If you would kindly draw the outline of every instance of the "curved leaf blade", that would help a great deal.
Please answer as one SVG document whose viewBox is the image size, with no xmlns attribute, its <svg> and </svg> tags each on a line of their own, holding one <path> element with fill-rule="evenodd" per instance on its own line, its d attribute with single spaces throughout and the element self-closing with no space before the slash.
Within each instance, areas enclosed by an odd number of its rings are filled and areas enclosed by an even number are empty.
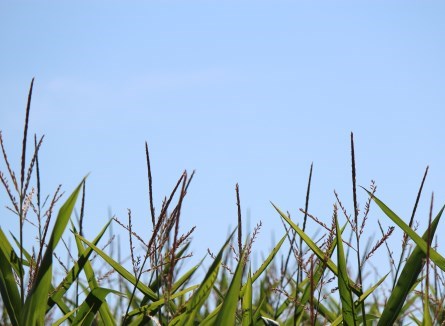
<svg viewBox="0 0 445 326">
<path fill-rule="evenodd" d="M 409 256 L 393 290 L 382 313 L 378 326 L 388 325 L 394 323 L 401 311 L 408 295 L 412 290 L 423 267 L 426 253 L 417 245 Z M 435 232 L 444 209 L 443 207 L 442 209 L 431 223 L 430 230 L 432 239 Z M 422 238 L 425 244 L 428 239 L 428 230 L 426 230 Z"/>
<path fill-rule="evenodd" d="M 342 309 L 342 315 L 344 324 L 349 326 L 352 325 L 356 325 L 356 318 L 353 299 L 351 289 L 349 285 L 349 277 L 347 271 L 347 265 L 345 256 L 344 251 L 340 228 L 338 223 L 337 214 L 334 215 L 336 226 L 337 248 L 338 277 L 338 285 L 341 303 Z"/>
<path fill-rule="evenodd" d="M 68 223 L 78 197 L 82 185 L 85 179 L 84 179 L 73 192 L 59 210 L 57 218 L 55 222 L 53 230 L 35 280 L 26 300 L 21 318 L 21 325 L 32 326 L 41 325 L 43 326 L 46 312 L 46 303 L 48 299 L 48 294 L 51 286 L 52 276 L 52 261 L 53 253 Z"/>
<path fill-rule="evenodd" d="M 241 285 L 243 272 L 244 268 L 244 254 L 239 260 L 235 273 L 229 288 L 227 292 L 224 297 L 223 305 L 217 317 L 216 322 L 217 325 L 235 325 L 236 316 L 236 312 L 238 304 Z"/>
</svg>

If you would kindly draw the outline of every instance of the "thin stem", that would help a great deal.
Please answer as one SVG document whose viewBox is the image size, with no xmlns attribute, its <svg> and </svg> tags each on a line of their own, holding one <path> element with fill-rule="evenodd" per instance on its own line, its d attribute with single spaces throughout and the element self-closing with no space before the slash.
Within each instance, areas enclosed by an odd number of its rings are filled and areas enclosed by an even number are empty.
<svg viewBox="0 0 445 326">
<path fill-rule="evenodd" d="M 430 254 L 430 249 L 432 241 L 431 236 L 431 226 L 432 216 L 434 197 L 434 193 L 432 193 L 431 198 L 430 209 L 429 213 L 428 230 L 427 229 L 428 238 L 426 256 L 426 264 L 425 293 L 425 308 L 427 308 L 428 310 L 429 304 L 428 305 L 429 298 L 429 274 Z M 429 311 L 425 311 L 425 313 L 429 314 Z"/>
<path fill-rule="evenodd" d="M 238 220 L 238 247 L 239 253 L 238 251 L 239 258 L 240 260 L 243 255 L 242 250 L 243 252 L 242 245 L 242 222 L 241 209 L 239 191 L 239 186 L 237 182 L 235 189 L 236 189 L 237 204 Z"/>
<path fill-rule="evenodd" d="M 148 147 L 148 143 L 146 141 L 145 143 L 146 160 L 147 166 L 148 179 L 149 193 L 149 197 L 150 211 L 152 220 L 153 228 L 155 225 L 155 211 L 153 202 L 152 179 L 151 169 L 149 153 Z"/>
<path fill-rule="evenodd" d="M 80 213 L 79 222 L 79 234 L 82 236 L 84 236 L 83 231 L 83 220 L 84 216 L 85 200 L 85 186 L 86 180 L 84 180 L 82 187 L 82 196 Z M 76 282 L 76 307 L 79 307 L 78 303 L 79 293 L 79 280 L 77 277 Z"/>
<path fill-rule="evenodd" d="M 124 317 L 121 325 L 125 325 L 132 302 L 133 298 L 134 298 L 137 287 L 140 281 L 140 279 L 143 273 L 144 267 L 150 255 L 149 254 L 154 242 L 156 241 L 156 237 L 160 229 L 162 224 L 167 216 L 167 210 L 179 186 L 185 177 L 184 173 L 179 179 L 176 184 L 169 198 L 163 207 L 160 214 L 156 224 L 153 230 L 152 236 L 148 242 L 147 247 L 147 251 L 146 253 L 134 285 L 132 293 L 130 297 Z"/>
<path fill-rule="evenodd" d="M 24 303 L 24 284 L 23 257 L 23 226 L 25 217 L 23 216 L 24 214 L 23 205 L 26 195 L 24 192 L 25 168 L 26 158 L 26 149 L 29 117 L 34 79 L 33 78 L 29 89 L 25 121 L 24 132 L 22 144 L 21 168 L 20 181 L 20 197 L 19 214 L 20 252 L 20 266 L 19 270 L 20 286 L 20 292 L 22 306 Z"/>
<path fill-rule="evenodd" d="M 310 195 L 310 191 L 312 175 L 313 167 L 313 163 L 311 163 L 310 170 L 307 187 L 306 197 L 305 202 L 305 206 L 303 224 L 302 231 L 305 232 L 308 214 L 309 200 Z M 302 254 L 303 239 L 300 236 L 300 254 Z M 302 279 L 302 270 L 300 270 L 299 281 L 303 280 Z"/>
<path fill-rule="evenodd" d="M 311 184 L 313 168 L 313 163 L 312 161 L 310 168 L 307 187 L 305 202 L 304 218 L 303 223 L 303 232 L 305 232 L 308 214 L 309 203 L 310 193 Z M 299 249 L 300 261 L 302 261 L 303 257 L 303 249 L 302 251 L 303 243 L 303 239 L 300 237 Z M 297 275 L 297 283 L 298 285 L 301 281 L 303 277 L 303 272 L 302 268 L 299 268 L 299 272 Z M 294 313 L 294 321 L 296 321 L 298 308 L 299 307 L 295 306 Z M 295 232 L 291 244 L 291 249 L 295 240 Z M 295 297 L 297 297 L 298 287 L 296 289 Z M 287 267 L 287 263 L 286 261 L 286 265 Z"/>
</svg>

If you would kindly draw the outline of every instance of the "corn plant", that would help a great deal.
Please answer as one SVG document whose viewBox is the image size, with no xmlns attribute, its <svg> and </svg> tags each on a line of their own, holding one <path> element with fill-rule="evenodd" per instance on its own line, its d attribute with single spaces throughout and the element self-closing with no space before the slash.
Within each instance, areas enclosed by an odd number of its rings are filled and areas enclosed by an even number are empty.
<svg viewBox="0 0 445 326">
<path fill-rule="evenodd" d="M 184 171 L 157 209 L 153 197 L 153 181 L 148 144 L 145 144 L 148 190 L 150 236 L 145 239 L 134 230 L 132 223 L 135 217 L 130 209 L 124 219 L 113 215 L 92 240 L 83 234 L 83 221 L 89 217 L 85 209 L 86 179 L 85 177 L 54 213 L 63 195 L 59 186 L 51 196 L 43 196 L 40 177 L 39 153 L 43 140 L 35 135 L 32 156 L 28 158 L 28 131 L 33 84 L 32 79 L 27 102 L 20 163 L 17 175 L 10 163 L 2 133 L 0 139 L 6 173 L 0 172 L 0 179 L 10 204 L 6 207 L 17 219 L 18 233 L 7 234 L 0 223 L 0 301 L 1 323 L 7 325 L 42 325 L 46 324 L 99 325 L 391 325 L 419 324 L 426 325 L 445 324 L 444 299 L 445 259 L 438 251 L 436 232 L 444 207 L 434 215 L 432 195 L 428 223 L 423 233 L 419 234 L 413 222 L 428 170 L 424 174 L 410 219 L 406 222 L 377 197 L 375 181 L 368 189 L 356 187 L 354 139 L 351 132 L 351 165 L 353 214 L 349 214 L 336 191 L 331 219 L 319 219 L 309 211 L 313 168 L 311 164 L 301 218 L 295 218 L 272 202 L 272 206 L 283 225 L 283 236 L 264 257 L 259 267 L 254 269 L 251 259 L 253 248 L 261 230 L 261 221 L 252 230 L 244 230 L 239 185 L 235 185 L 237 226 L 214 254 L 209 248 L 209 254 L 190 268 L 184 269 L 184 261 L 191 258 L 189 249 L 195 227 L 183 233 L 180 227 L 183 203 L 194 175 Z M 381 236 L 376 242 L 364 241 L 372 203 L 385 215 L 391 226 L 385 231 L 378 219 Z M 388 273 L 372 282 L 368 281 L 371 256 L 385 251 L 390 261 Z M 396 226 L 403 231 L 402 250 L 397 262 L 387 243 Z M 114 236 L 113 227 L 121 228 L 128 235 L 129 257 L 121 257 L 121 238 Z M 24 237 L 25 228 L 30 225 L 36 230 L 36 243 L 30 247 Z M 358 209 L 357 190 L 368 196 L 362 212 Z M 70 264 L 63 263 L 59 253 L 65 247 Z M 199 283 L 193 280 L 200 268 L 206 268 Z M 107 231 L 111 234 L 105 244 L 101 244 Z M 310 233 L 310 222 L 316 226 L 317 232 Z M 71 238 L 75 248 L 66 243 Z M 62 277 L 56 277 L 56 272 L 62 271 Z"/>
</svg>

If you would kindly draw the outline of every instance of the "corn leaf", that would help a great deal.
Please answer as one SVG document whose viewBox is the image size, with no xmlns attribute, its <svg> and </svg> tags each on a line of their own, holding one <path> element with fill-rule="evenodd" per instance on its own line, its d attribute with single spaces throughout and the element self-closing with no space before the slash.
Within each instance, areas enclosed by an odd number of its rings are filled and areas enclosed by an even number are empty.
<svg viewBox="0 0 445 326">
<path fill-rule="evenodd" d="M 382 278 L 373 286 L 363 293 L 358 300 L 355 301 L 354 304 L 356 308 L 361 304 L 362 304 L 367 297 L 384 281 L 389 274 L 389 273 Z M 333 321 L 331 326 L 340 325 L 343 321 L 343 315 L 340 315 Z M 373 320 L 378 319 L 378 317 L 374 315 L 370 314 L 366 314 L 366 320 Z"/>
<path fill-rule="evenodd" d="M 157 301 L 141 307 L 136 309 L 129 312 L 128 316 L 134 316 L 140 314 L 146 314 L 146 315 L 155 310 L 161 306 L 165 304 L 165 297 L 162 297 L 161 299 Z M 182 290 L 177 292 L 172 295 L 171 295 L 169 299 L 172 300 L 196 289 L 200 286 L 199 285 L 195 285 Z"/>
<path fill-rule="evenodd" d="M 252 282 L 251 271 L 249 268 L 245 290 L 242 300 L 242 307 L 243 311 L 242 320 L 242 325 L 245 326 L 249 326 L 253 324 L 252 302 Z"/>
<path fill-rule="evenodd" d="M 310 237 L 303 232 L 293 221 L 276 206 L 272 203 L 273 206 L 281 216 L 298 234 L 309 247 L 317 256 L 320 259 L 324 260 L 325 256 L 324 252 L 312 241 Z M 338 268 L 331 259 L 327 259 L 326 264 L 329 269 L 338 277 Z M 359 286 L 355 284 L 352 280 L 348 279 L 349 286 L 353 292 L 357 295 L 361 295 L 361 292 Z"/>
<path fill-rule="evenodd" d="M 223 304 L 219 313 L 216 320 L 216 325 L 235 325 L 236 312 L 238 304 L 241 284 L 244 267 L 244 255 L 240 257 L 236 270 L 229 288 L 226 294 L 225 293 Z"/>
<path fill-rule="evenodd" d="M 424 304 L 424 308 L 422 325 L 425 326 L 433 326 L 432 319 L 430 312 L 429 303 L 429 299 L 426 294 L 423 296 Z"/>
<path fill-rule="evenodd" d="M 100 308 L 105 301 L 106 296 L 110 293 L 120 294 L 120 292 L 109 289 L 104 288 L 96 287 L 88 294 L 84 301 L 78 309 L 76 317 L 74 320 L 73 325 L 91 325 L 97 312 L 98 312 Z"/>
<path fill-rule="evenodd" d="M 356 325 L 356 318 L 353 299 L 351 289 L 349 283 L 349 277 L 347 273 L 347 266 L 346 259 L 344 253 L 343 244 L 341 235 L 341 231 L 339 226 L 337 216 L 335 215 L 336 228 L 337 244 L 337 252 L 338 274 L 338 285 L 340 298 L 342 309 L 342 315 L 344 324 L 349 326 Z"/>
<path fill-rule="evenodd" d="M 46 303 L 48 298 L 48 294 L 51 286 L 52 274 L 52 261 L 53 253 L 68 223 L 76 202 L 79 193 L 84 180 L 83 180 L 74 191 L 60 209 L 45 252 L 34 283 L 26 299 L 20 323 L 22 325 L 37 326 L 44 325 L 44 322 L 46 310 Z"/>
<path fill-rule="evenodd" d="M 261 265 L 259 269 L 252 275 L 252 283 L 254 283 L 262 274 L 264 272 L 280 249 L 286 238 L 285 234 L 268 256 Z M 241 289 L 240 294 L 241 298 L 244 294 L 245 288 L 245 284 Z"/>
<path fill-rule="evenodd" d="M 153 301 L 157 301 L 158 299 L 156 293 L 144 284 L 142 282 L 136 282 L 134 275 L 127 270 L 121 265 L 102 251 L 102 250 L 78 234 L 74 235 L 81 240 L 91 248 L 124 278 L 132 284 L 135 285 L 137 283 L 137 287 L 143 294 L 147 296 Z"/>
<path fill-rule="evenodd" d="M 60 325 L 67 320 L 70 319 L 70 320 L 74 320 L 74 315 L 78 308 L 77 308 L 70 311 L 62 317 L 55 322 L 52 326 L 58 326 Z"/>
<path fill-rule="evenodd" d="M 217 278 L 219 269 L 221 264 L 223 253 L 233 235 L 236 230 L 235 229 L 224 244 L 215 258 L 212 264 L 208 270 L 204 279 L 200 286 L 197 290 L 192 296 L 188 304 L 187 304 L 185 313 L 178 319 L 172 321 L 172 326 L 179 322 L 181 326 L 182 325 L 194 325 L 194 320 L 196 315 L 203 304 L 209 295 Z"/>
<path fill-rule="evenodd" d="M 181 276 L 179 280 L 178 280 L 172 285 L 172 289 L 170 290 L 174 293 L 175 292 L 182 286 L 187 282 L 189 281 L 192 276 L 202 263 L 203 261 L 202 259 L 201 262 L 200 262 L 185 273 Z"/>
<path fill-rule="evenodd" d="M 4 261 L 11 265 L 15 272 L 19 274 L 20 267 L 23 273 L 23 268 L 21 268 L 20 266 L 20 260 L 18 256 L 15 252 L 6 236 L 5 235 L 2 229 L 0 227 L 0 251 L 2 251 L 6 260 Z M 28 266 L 29 264 L 28 263 L 24 261 L 24 265 Z"/>
<path fill-rule="evenodd" d="M 399 316 L 405 301 L 408 295 L 411 291 L 423 267 L 426 255 L 426 251 L 422 250 L 420 245 L 417 245 L 410 255 L 389 298 L 380 318 L 378 325 L 381 326 L 393 324 L 397 318 Z M 431 224 L 431 240 L 435 232 L 444 209 L 443 207 Z M 390 219 L 401 220 L 397 217 L 394 217 L 395 214 L 387 208 L 384 204 L 374 197 L 377 203 L 388 216 L 394 216 Z M 428 239 L 428 230 L 426 230 L 421 239 L 422 243 L 426 246 L 426 242 Z M 406 225 L 411 231 L 410 233 L 415 233 Z M 411 236 L 407 231 L 407 235 Z M 431 249 L 430 254 L 433 249 Z"/>
<path fill-rule="evenodd" d="M 312 278 L 313 288 L 317 287 L 324 273 L 327 266 L 325 262 L 326 258 L 330 259 L 335 249 L 337 244 L 336 237 L 329 249 L 325 254 L 325 258 L 323 260 L 319 260 L 319 263 L 314 273 Z M 296 325 L 301 324 L 302 319 L 304 315 L 304 308 L 310 298 L 310 293 L 311 289 L 310 278 L 308 277 L 306 282 L 306 286 L 304 288 L 302 296 L 299 300 L 299 304 L 296 310 Z M 342 228 L 341 232 L 343 232 L 346 226 L 346 225 Z M 301 282 L 299 285 L 303 285 Z"/>
<path fill-rule="evenodd" d="M 4 252 L 0 249 L 0 292 L 3 303 L 3 305 L 7 312 L 11 323 L 13 326 L 19 325 L 19 318 L 21 311 L 21 301 L 19 292 L 17 284 L 15 280 L 13 271 L 12 270 L 12 264 L 8 263 L 7 257 L 5 257 Z"/>
<path fill-rule="evenodd" d="M 106 293 L 103 299 L 102 302 L 99 306 L 99 311 L 102 321 L 106 325 L 114 325 L 116 324 L 110 310 L 108 305 L 105 299 L 105 296 L 109 293 Z M 94 271 L 89 260 L 86 259 L 83 269 L 90 288 L 90 292 L 99 287 L 98 283 L 95 276 Z M 79 238 L 75 237 L 77 247 L 79 255 L 80 256 L 87 250 L 91 252 L 91 248 L 89 247 L 85 248 Z M 111 219 L 102 230 L 99 238 L 102 236 L 109 224 L 111 223 Z M 76 235 L 77 231 L 72 223 L 73 230 Z M 78 314 L 82 313 L 81 309 Z"/>
<path fill-rule="evenodd" d="M 367 190 L 363 188 L 371 197 L 387 216 L 405 232 L 417 245 L 426 255 L 427 249 L 427 245 L 426 240 L 423 239 L 415 232 L 399 217 L 390 209 L 382 202 L 375 196 L 373 195 Z M 443 271 L 445 271 L 445 258 L 432 248 L 430 248 L 430 259 Z M 445 207 L 443 206 L 439 213 L 441 215 Z"/>
<path fill-rule="evenodd" d="M 47 313 L 56 303 L 62 311 L 67 314 L 69 310 L 68 309 L 61 299 L 62 299 L 65 294 L 78 277 L 83 268 L 87 262 L 93 250 L 89 247 L 83 250 L 79 255 L 78 259 L 73 266 L 68 272 L 64 279 L 63 279 L 52 293 L 48 300 Z M 111 221 L 109 221 L 103 228 L 92 242 L 95 246 L 100 240 L 108 227 Z"/>
</svg>

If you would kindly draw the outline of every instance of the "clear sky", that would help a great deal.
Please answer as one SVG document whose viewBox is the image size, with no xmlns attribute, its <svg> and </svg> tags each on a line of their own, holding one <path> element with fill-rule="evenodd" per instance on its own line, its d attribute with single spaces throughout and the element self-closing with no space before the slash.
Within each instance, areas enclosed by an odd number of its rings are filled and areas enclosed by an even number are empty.
<svg viewBox="0 0 445 326">
<path fill-rule="evenodd" d="M 312 191 L 309 211 L 323 220 L 330 221 L 335 188 L 352 213 L 349 139 L 351 130 L 355 134 L 358 185 L 368 186 L 372 178 L 378 185 L 377 195 L 405 219 L 409 218 L 424 170 L 430 164 L 430 171 L 417 217 L 422 233 L 426 225 L 430 194 L 435 191 L 435 211 L 445 203 L 444 107 L 445 103 L 445 2 L 439 1 L 79 1 L 74 5 L 67 1 L 13 2 L 1 1 L 0 8 L 0 125 L 11 159 L 17 167 L 27 93 L 31 77 L 36 77 L 31 114 L 31 132 L 46 136 L 40 155 L 43 193 L 51 193 L 60 182 L 69 193 L 88 172 L 86 208 L 87 237 L 93 238 L 108 219 L 108 210 L 124 221 L 128 207 L 133 210 L 133 223 L 141 234 L 150 232 L 144 142 L 150 143 L 156 205 L 159 212 L 162 201 L 184 169 L 197 171 L 182 212 L 181 230 L 197 225 L 192 246 L 196 262 L 210 249 L 217 251 L 237 218 L 235 184 L 239 182 L 243 215 L 250 211 L 251 227 L 261 220 L 264 227 L 254 249 L 265 253 L 284 233 L 280 220 L 269 201 L 290 212 L 300 225 L 303 217 L 297 210 L 303 206 L 310 163 L 314 163 Z M 393 224 L 374 206 L 369 219 L 367 235 L 376 233 L 377 218 L 387 227 Z M 17 230 L 17 222 L 6 209 L 2 209 L 0 224 L 3 229 Z M 400 246 L 401 232 L 397 231 L 393 237 L 392 247 L 396 252 Z M 364 191 L 358 190 L 362 209 L 366 198 Z M 2 208 L 8 203 L 3 190 L 0 196 Z M 443 222 L 437 233 L 445 231 Z"/>
</svg>

